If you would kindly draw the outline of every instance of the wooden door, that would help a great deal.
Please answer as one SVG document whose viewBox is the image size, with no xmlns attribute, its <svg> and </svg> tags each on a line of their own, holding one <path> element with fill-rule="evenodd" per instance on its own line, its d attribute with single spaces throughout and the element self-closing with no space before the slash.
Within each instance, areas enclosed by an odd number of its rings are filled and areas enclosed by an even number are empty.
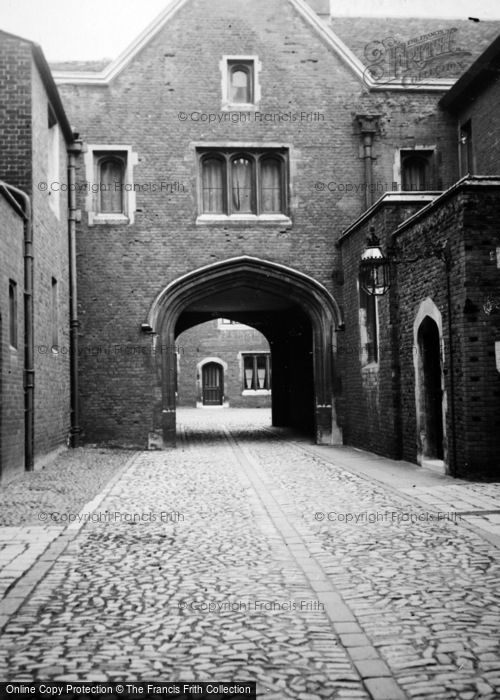
<svg viewBox="0 0 500 700">
<path fill-rule="evenodd" d="M 202 381 L 203 405 L 211 406 L 222 405 L 223 401 L 223 370 L 220 364 L 212 362 L 204 365 L 202 369 Z"/>
</svg>

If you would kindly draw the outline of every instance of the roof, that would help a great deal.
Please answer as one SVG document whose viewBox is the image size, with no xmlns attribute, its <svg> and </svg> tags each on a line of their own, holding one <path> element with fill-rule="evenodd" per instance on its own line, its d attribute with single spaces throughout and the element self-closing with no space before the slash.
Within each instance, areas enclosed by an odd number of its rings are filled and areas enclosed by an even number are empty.
<svg viewBox="0 0 500 700">
<path fill-rule="evenodd" d="M 442 77 L 457 78 L 471 65 L 500 34 L 500 21 L 475 22 L 465 19 L 455 19 L 347 17 L 332 17 L 329 24 L 337 35 L 365 65 L 382 65 L 388 78 L 394 77 L 394 67 L 391 63 L 390 49 L 397 46 L 399 50 L 398 57 L 400 67 L 404 70 L 404 52 L 418 46 L 425 52 L 422 54 L 407 55 L 409 73 L 416 76 L 437 63 L 443 64 Z M 428 54 L 433 49 L 428 45 L 435 41 L 434 58 Z M 444 40 L 441 46 L 435 44 L 440 37 Z M 383 51 L 384 56 L 374 53 L 378 50 Z M 451 43 L 446 43 L 449 36 Z"/>
<path fill-rule="evenodd" d="M 494 42 L 485 50 L 462 76 L 444 97 L 440 101 L 440 105 L 444 108 L 453 111 L 463 107 L 467 103 L 474 100 L 475 96 L 488 84 L 496 80 L 500 80 L 500 36 L 498 36 Z"/>
<path fill-rule="evenodd" d="M 0 35 L 2 35 L 18 41 L 27 45 L 31 48 L 33 58 L 38 69 L 50 102 L 62 131 L 65 138 L 68 143 L 74 141 L 73 132 L 63 106 L 59 92 L 48 63 L 40 46 L 34 42 L 14 34 L 0 30 Z"/>
<path fill-rule="evenodd" d="M 314 11 L 307 0 L 286 0 L 312 28 L 318 36 L 370 90 L 420 90 L 447 91 L 470 64 L 500 32 L 500 22 L 475 22 L 464 20 L 377 18 L 357 18 L 335 17 L 328 21 Z M 103 66 L 103 62 L 80 62 L 54 65 L 54 77 L 57 83 L 100 85 L 108 85 L 163 28 L 189 0 L 170 0 L 167 6 L 159 15 L 118 58 Z M 434 54 L 419 63 L 417 71 L 414 65 L 409 76 L 392 75 L 389 61 L 381 76 L 368 67 L 374 62 L 370 51 L 376 43 L 384 48 L 383 42 L 389 38 L 409 53 L 417 47 L 424 51 L 433 45 Z M 439 49 L 439 39 L 445 42 L 449 39 L 446 52 Z M 425 37 L 433 32 L 433 37 Z"/>
</svg>

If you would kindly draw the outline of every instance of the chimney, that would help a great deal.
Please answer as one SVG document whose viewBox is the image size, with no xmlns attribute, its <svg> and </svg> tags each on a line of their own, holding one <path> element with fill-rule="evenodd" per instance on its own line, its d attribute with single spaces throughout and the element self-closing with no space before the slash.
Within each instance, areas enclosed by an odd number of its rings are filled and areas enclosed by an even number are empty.
<svg viewBox="0 0 500 700">
<path fill-rule="evenodd" d="M 330 0 L 306 0 L 307 4 L 321 17 L 324 19 L 329 19 L 330 15 Z"/>
</svg>

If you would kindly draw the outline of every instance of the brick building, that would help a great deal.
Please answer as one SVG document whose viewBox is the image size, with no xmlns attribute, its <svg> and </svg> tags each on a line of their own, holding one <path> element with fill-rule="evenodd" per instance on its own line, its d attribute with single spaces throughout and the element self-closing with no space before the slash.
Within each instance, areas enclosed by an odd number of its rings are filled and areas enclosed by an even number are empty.
<svg viewBox="0 0 500 700">
<path fill-rule="evenodd" d="M 1 396 L 0 423 L 0 477 L 5 480 L 24 468 L 33 469 L 35 461 L 66 445 L 71 423 L 69 332 L 70 273 L 68 239 L 68 201 L 64 186 L 67 181 L 67 149 L 72 140 L 72 133 L 50 70 L 40 48 L 32 42 L 0 31 L 0 220 L 1 234 L 0 281 L 2 288 L 0 312 L 1 343 L 0 366 Z M 51 190 L 45 184 L 50 181 L 58 184 Z"/>
<path fill-rule="evenodd" d="M 495 159 L 490 155 L 498 128 L 497 113 L 486 114 L 498 88 L 496 77 L 478 69 L 500 30 L 499 22 L 330 18 L 328 0 L 213 0 L 175 0 L 112 64 L 54 66 L 54 75 L 67 111 L 86 145 L 76 163 L 76 203 L 82 214 L 77 230 L 80 405 L 84 441 L 139 447 L 175 444 L 176 403 L 203 403 L 204 375 L 218 401 L 269 401 L 269 395 L 244 395 L 248 375 L 254 392 L 267 391 L 271 369 L 258 356 L 265 347 L 219 345 L 222 331 L 214 326 L 216 317 L 247 325 L 264 335 L 272 356 L 272 423 L 306 429 L 319 444 L 350 444 L 460 474 L 493 472 L 498 444 L 495 429 L 498 374 L 494 364 L 494 342 L 499 339 L 494 313 L 481 316 L 479 300 L 498 289 L 498 270 L 490 257 L 495 249 L 496 181 L 476 177 L 495 174 Z M 358 279 L 359 262 L 372 227 L 385 247 L 396 242 L 400 265 L 393 262 L 390 290 L 378 299 L 364 293 Z M 470 149 L 470 121 L 491 136 L 492 148 Z M 487 169 L 454 185 L 471 167 L 463 164 L 466 156 Z M 461 115 L 462 90 L 473 91 L 479 92 Z M 229 370 L 223 352 L 246 354 Z M 479 197 L 484 197 L 481 223 L 472 216 Z M 233 388 L 221 392 L 222 370 Z"/>
<path fill-rule="evenodd" d="M 459 475 L 498 475 L 500 442 L 500 240 L 498 225 L 500 213 L 500 184 L 498 161 L 500 138 L 500 120 L 498 112 L 500 81 L 500 39 L 496 39 L 442 98 L 439 107 L 454 117 L 455 150 L 462 178 L 441 194 L 387 194 L 346 230 L 340 240 L 346 283 L 346 332 L 345 377 L 358 401 L 346 403 L 346 439 L 349 443 Z M 375 232 L 385 250 L 392 251 L 392 284 L 388 294 L 371 300 L 372 314 L 360 316 L 357 268 L 370 231 Z M 366 354 L 360 373 L 357 327 L 364 326 L 366 346 L 376 346 L 371 358 Z"/>
<path fill-rule="evenodd" d="M 177 338 L 177 404 L 181 406 L 216 406 L 253 408 L 267 407 L 271 405 L 272 370 L 270 346 L 262 334 L 249 326 L 226 319 L 221 318 L 198 325 L 185 331 Z"/>
</svg>

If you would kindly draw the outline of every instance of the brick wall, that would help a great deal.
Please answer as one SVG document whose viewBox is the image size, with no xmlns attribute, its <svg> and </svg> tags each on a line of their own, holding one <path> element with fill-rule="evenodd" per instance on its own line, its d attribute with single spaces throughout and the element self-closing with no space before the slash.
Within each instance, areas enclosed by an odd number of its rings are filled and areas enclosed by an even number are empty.
<svg viewBox="0 0 500 700">
<path fill-rule="evenodd" d="M 69 272 L 68 249 L 67 197 L 64 186 L 67 182 L 67 164 L 66 145 L 60 129 L 58 135 L 59 174 L 49 172 L 49 157 L 48 100 L 44 86 L 34 62 L 32 68 L 33 194 L 34 301 L 35 431 L 35 456 L 39 457 L 66 443 L 70 427 L 69 321 Z M 53 341 L 52 318 L 52 278 L 57 280 L 58 303 L 57 338 L 60 351 L 56 354 L 52 350 Z M 50 204 L 50 199 L 59 196 L 59 204 L 56 213 Z M 43 183 L 47 183 L 48 189 L 44 189 Z M 49 183 L 51 177 L 56 179 Z"/>
<path fill-rule="evenodd" d="M 473 173 L 481 175 L 498 175 L 500 171 L 498 160 L 498 155 L 500 148 L 500 116 L 498 112 L 498 105 L 500 101 L 500 80 L 490 82 L 480 93 L 475 96 L 473 101 L 465 100 L 460 104 L 462 108 L 457 115 L 458 126 L 470 120 L 471 124 L 473 151 Z M 458 151 L 457 135 L 454 142 Z"/>
<path fill-rule="evenodd" d="M 23 303 L 24 273 L 23 251 L 24 229 L 23 219 L 0 193 L 0 344 L 0 477 L 2 481 L 11 477 L 18 471 L 24 469 L 24 400 L 23 381 L 24 359 L 24 307 Z M 9 318 L 9 283 L 10 279 L 17 283 L 17 330 L 18 340 L 16 349 L 10 346 Z"/>
<path fill-rule="evenodd" d="M 32 144 L 31 111 L 32 96 L 31 91 L 32 53 L 29 44 L 0 32 L 0 179 L 31 193 L 32 171 Z"/>
<path fill-rule="evenodd" d="M 498 187 L 476 183 L 444 196 L 395 236 L 391 235 L 398 225 L 411 215 L 412 207 L 394 204 L 380 207 L 342 242 L 346 331 L 339 335 L 339 355 L 344 387 L 344 435 L 347 443 L 394 457 L 416 462 L 423 460 L 422 443 L 424 428 L 417 420 L 415 322 L 422 303 L 431 299 L 441 317 L 442 366 L 444 390 L 443 413 L 445 426 L 444 455 L 448 470 L 460 476 L 498 475 L 500 396 L 500 374 L 495 365 L 495 341 L 500 340 L 500 300 L 498 294 L 500 278 L 496 252 L 500 242 L 497 223 L 499 206 Z M 362 368 L 360 360 L 359 301 L 357 289 L 358 266 L 370 225 L 374 227 L 385 252 L 389 243 L 397 243 L 399 263 L 391 267 L 392 283 L 390 291 L 378 300 L 379 326 L 379 363 Z M 450 342 L 448 291 L 446 266 L 443 260 L 429 254 L 431 248 L 447 242 L 450 254 L 450 296 L 452 329 Z"/>
<path fill-rule="evenodd" d="M 206 358 L 215 356 L 227 364 L 227 369 L 224 373 L 224 399 L 230 407 L 269 407 L 271 403 L 270 396 L 258 395 L 242 395 L 243 381 L 240 353 L 244 352 L 265 351 L 270 352 L 269 344 L 261 333 L 248 327 L 241 329 L 229 326 L 225 329 L 220 329 L 216 320 L 197 326 L 182 333 L 177 340 L 179 359 L 178 392 L 178 406 L 195 406 L 201 399 L 200 391 L 201 377 L 196 365 Z"/>
<path fill-rule="evenodd" d="M 495 367 L 494 341 L 500 339 L 498 313 L 487 314 L 484 310 L 485 299 L 494 295 L 499 286 L 499 272 L 496 261 L 496 249 L 500 241 L 496 223 L 499 209 L 498 189 L 476 186 L 462 189 L 445 198 L 440 206 L 431 209 L 427 215 L 403 232 L 399 238 L 406 253 L 411 254 L 428 237 L 435 243 L 449 241 L 451 258 L 450 281 L 452 326 L 451 347 L 454 358 L 450 358 L 450 342 L 446 271 L 443 261 L 436 258 L 425 259 L 401 270 L 399 275 L 398 294 L 400 310 L 400 340 L 403 414 L 403 455 L 414 462 L 417 454 L 413 354 L 413 326 L 419 304 L 429 296 L 441 312 L 443 322 L 445 409 L 448 460 L 450 469 L 463 476 L 498 473 L 500 386 L 500 375 Z"/>
<path fill-rule="evenodd" d="M 400 399 L 399 375 L 400 370 L 397 333 L 398 311 L 393 289 L 377 299 L 378 327 L 378 362 L 362 366 L 360 342 L 359 293 L 358 279 L 361 256 L 366 246 L 369 230 L 373 226 L 385 252 L 389 243 L 391 232 L 403 221 L 421 208 L 426 202 L 411 201 L 409 194 L 406 202 L 384 201 L 374 209 L 373 214 L 354 229 L 342 241 L 341 246 L 344 281 L 344 301 L 345 331 L 338 334 L 338 354 L 343 386 L 343 426 L 345 443 L 369 450 L 395 458 L 401 458 Z"/>
</svg>

